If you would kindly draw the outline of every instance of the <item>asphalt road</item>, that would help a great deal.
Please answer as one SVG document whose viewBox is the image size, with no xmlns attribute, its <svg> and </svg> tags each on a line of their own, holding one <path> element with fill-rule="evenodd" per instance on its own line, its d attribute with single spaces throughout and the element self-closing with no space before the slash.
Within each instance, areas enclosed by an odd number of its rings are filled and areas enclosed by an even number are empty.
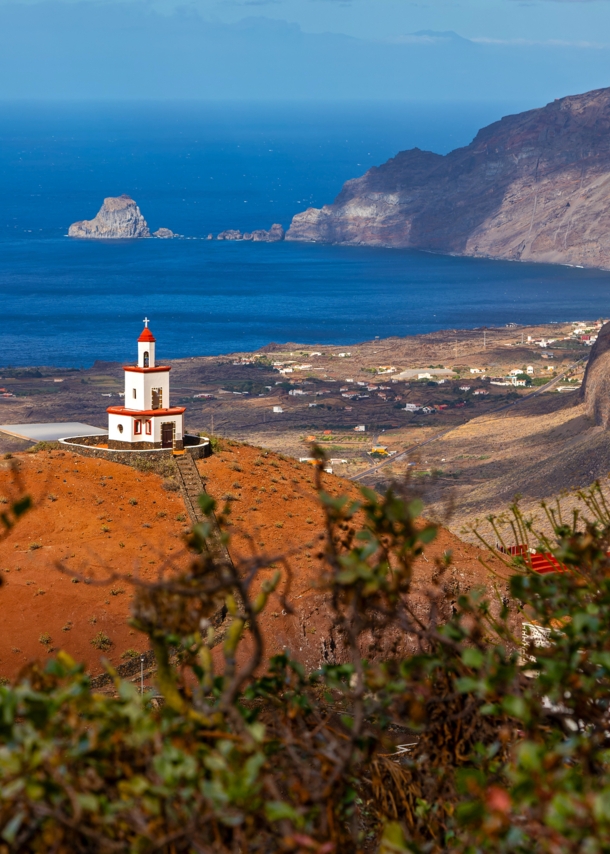
<svg viewBox="0 0 610 854">
<path fill-rule="evenodd" d="M 350 478 L 351 480 L 358 481 L 376 474 L 386 466 L 398 460 L 407 456 L 416 450 L 424 447 L 442 438 L 467 423 L 482 416 L 476 415 L 461 424 L 445 430 L 421 442 L 410 446 L 403 451 L 388 458 Z M 511 409 L 549 390 L 559 383 L 567 374 L 580 364 L 588 359 L 588 354 L 571 365 L 556 377 L 543 386 L 528 394 L 523 396 L 516 400 L 485 413 L 487 415 L 494 414 Z"/>
</svg>

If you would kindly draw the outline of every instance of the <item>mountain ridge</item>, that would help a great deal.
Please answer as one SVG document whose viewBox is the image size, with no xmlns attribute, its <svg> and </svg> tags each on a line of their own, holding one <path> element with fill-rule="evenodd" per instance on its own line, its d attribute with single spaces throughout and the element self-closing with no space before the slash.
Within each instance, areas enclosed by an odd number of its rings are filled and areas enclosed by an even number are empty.
<svg viewBox="0 0 610 854">
<path fill-rule="evenodd" d="M 190 4 L 161 9 L 143 0 L 90 0 L 85 4 L 62 0 L 41 0 L 35 3 L 0 3 L 0 100 L 185 100 L 330 101 L 410 101 L 427 104 L 461 101 L 517 102 L 526 107 L 571 91 L 583 91 L 606 85 L 610 46 L 601 45 L 587 49 L 578 43 L 496 43 L 475 41 L 463 35 L 429 30 L 378 38 L 373 33 L 357 37 L 338 32 L 306 32 L 298 23 L 263 15 L 264 2 L 226 4 L 254 13 L 232 23 L 209 18 Z"/>
<path fill-rule="evenodd" d="M 610 90 L 606 88 L 555 100 L 543 107 L 504 117 L 479 131 L 471 143 L 444 156 L 416 149 L 400 152 L 392 159 L 345 183 L 334 202 L 320 209 L 312 208 L 294 216 L 285 240 L 411 248 L 465 256 L 567 264 L 610 269 Z"/>
</svg>

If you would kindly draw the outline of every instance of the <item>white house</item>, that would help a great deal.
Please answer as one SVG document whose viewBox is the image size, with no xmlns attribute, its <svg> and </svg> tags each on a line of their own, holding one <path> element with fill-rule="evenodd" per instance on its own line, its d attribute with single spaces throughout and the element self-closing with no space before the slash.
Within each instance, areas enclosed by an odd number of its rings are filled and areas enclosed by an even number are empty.
<svg viewBox="0 0 610 854">
<path fill-rule="evenodd" d="M 108 446 L 112 449 L 126 449 L 165 448 L 182 449 L 184 433 L 183 418 L 185 407 L 170 407 L 170 366 L 157 366 L 155 356 L 156 340 L 148 327 L 149 320 L 144 318 L 145 327 L 138 340 L 138 364 L 124 367 L 125 375 L 124 405 L 107 407 L 109 421 Z"/>
</svg>

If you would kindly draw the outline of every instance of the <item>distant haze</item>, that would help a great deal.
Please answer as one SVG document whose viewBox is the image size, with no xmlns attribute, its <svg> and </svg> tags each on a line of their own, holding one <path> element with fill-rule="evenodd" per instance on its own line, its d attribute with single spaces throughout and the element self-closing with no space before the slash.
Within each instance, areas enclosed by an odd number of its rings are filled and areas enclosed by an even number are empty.
<svg viewBox="0 0 610 854">
<path fill-rule="evenodd" d="M 610 49 L 602 46 L 592 48 L 562 43 L 531 44 L 472 41 L 455 34 L 426 31 L 392 41 L 370 40 L 339 34 L 304 33 L 298 24 L 264 17 L 247 18 L 235 23 L 210 23 L 194 10 L 175 10 L 163 15 L 145 3 L 43 2 L 36 4 L 0 4 L 0 99 L 173 99 L 315 100 L 368 99 L 445 101 L 468 100 L 519 101 L 524 107 L 542 104 L 557 97 L 610 85 Z"/>
</svg>

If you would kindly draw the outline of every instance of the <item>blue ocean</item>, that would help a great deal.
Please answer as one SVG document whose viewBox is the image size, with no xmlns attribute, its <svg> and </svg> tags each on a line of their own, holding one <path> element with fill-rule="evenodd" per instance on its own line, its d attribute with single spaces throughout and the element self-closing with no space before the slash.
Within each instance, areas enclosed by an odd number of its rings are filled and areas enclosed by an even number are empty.
<svg viewBox="0 0 610 854">
<path fill-rule="evenodd" d="M 609 273 L 568 268 L 443 257 L 420 252 L 310 245 L 233 243 L 204 240 L 207 235 L 229 228 L 252 230 L 279 222 L 287 228 L 294 213 L 332 201 L 345 181 L 413 145 L 443 153 L 469 142 L 481 126 L 530 105 L 474 104 L 424 106 L 409 104 L 206 104 L 185 103 L 0 105 L 0 365 L 90 366 L 95 360 L 125 360 L 132 356 L 134 337 L 148 315 L 162 355 L 169 358 L 251 350 L 271 342 L 351 344 L 372 338 L 421 333 L 438 329 L 555 321 L 610 315 Z M 120 242 L 73 241 L 66 236 L 70 222 L 95 216 L 104 198 L 125 193 L 136 199 L 152 230 L 167 226 L 185 239 Z"/>
</svg>

